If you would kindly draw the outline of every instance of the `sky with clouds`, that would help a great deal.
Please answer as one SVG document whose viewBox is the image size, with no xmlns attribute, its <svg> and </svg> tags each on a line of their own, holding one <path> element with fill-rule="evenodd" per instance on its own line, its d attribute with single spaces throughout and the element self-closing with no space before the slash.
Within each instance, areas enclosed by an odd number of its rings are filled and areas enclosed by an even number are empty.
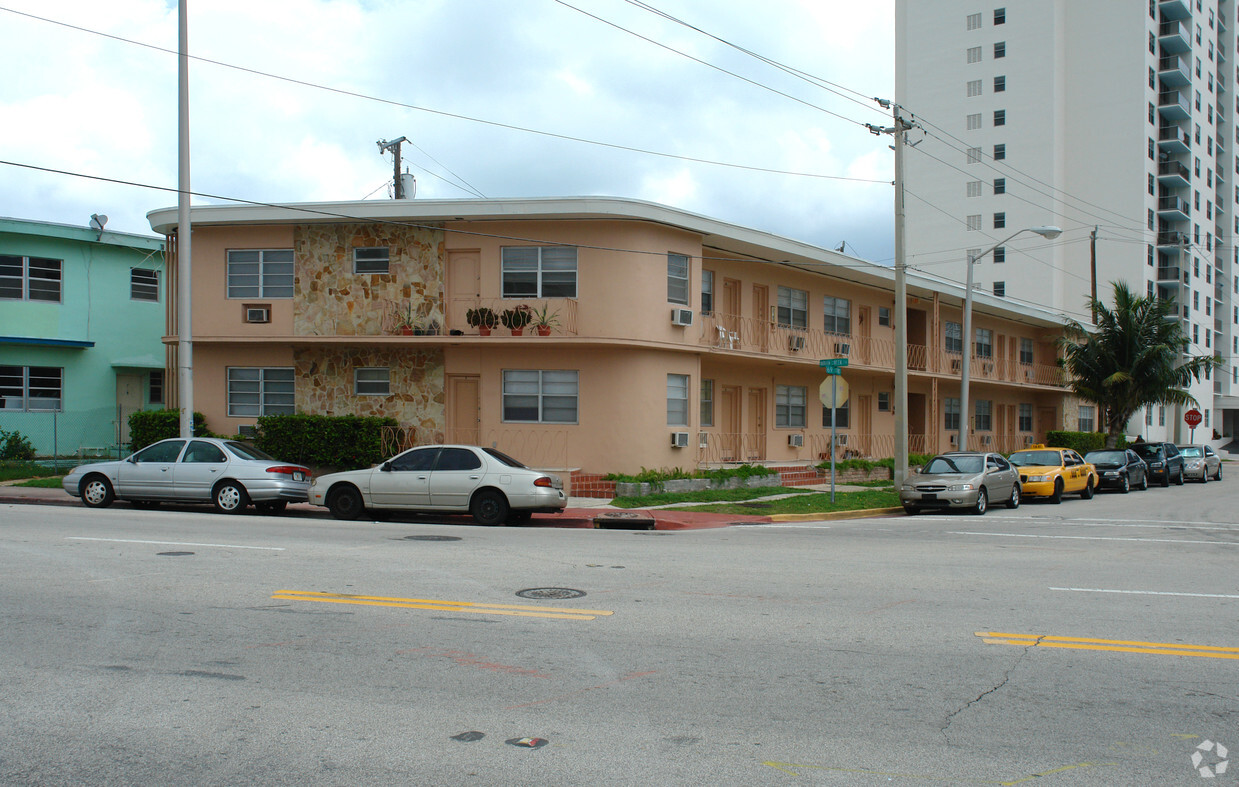
<svg viewBox="0 0 1239 787">
<path fill-rule="evenodd" d="M 192 182 L 196 204 L 223 203 L 226 197 L 272 203 L 388 198 L 393 163 L 374 142 L 405 135 L 404 159 L 423 198 L 618 196 L 652 201 L 829 248 L 847 241 L 849 254 L 886 263 L 892 258 L 893 160 L 888 136 L 872 136 L 862 124 L 890 125 L 890 116 L 869 97 L 894 98 L 894 1 L 782 0 L 760 4 L 737 0 L 188 0 Z M 0 117 L 0 215 L 85 226 L 94 212 L 109 215 L 108 229 L 150 234 L 147 211 L 177 204 L 177 3 L 173 0 L 0 0 Z"/>
</svg>

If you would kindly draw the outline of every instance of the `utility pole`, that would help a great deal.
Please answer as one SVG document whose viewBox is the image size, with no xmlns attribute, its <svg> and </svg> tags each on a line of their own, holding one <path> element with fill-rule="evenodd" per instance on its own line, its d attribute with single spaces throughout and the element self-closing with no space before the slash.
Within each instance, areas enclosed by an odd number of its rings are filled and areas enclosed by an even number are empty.
<svg viewBox="0 0 1239 787">
<path fill-rule="evenodd" d="M 399 200 L 405 198 L 403 184 L 401 178 L 401 144 L 407 141 L 406 137 L 402 136 L 398 138 L 390 141 L 382 140 L 375 142 L 379 148 L 381 153 L 390 151 L 394 154 L 393 175 L 395 199 Z"/>
<path fill-rule="evenodd" d="M 1099 226 L 1095 226 L 1094 230 L 1090 233 L 1090 258 L 1091 280 L 1091 293 L 1092 299 L 1091 304 L 1092 324 L 1097 325 L 1097 311 L 1096 307 L 1097 295 L 1096 243 Z"/>
<path fill-rule="evenodd" d="M 192 336 L 192 274 L 190 196 L 190 154 L 189 133 L 187 0 L 179 0 L 178 119 L 178 217 L 176 243 L 177 277 L 177 333 L 178 337 L 177 368 L 179 419 L 179 436 L 186 439 L 194 437 L 194 418 Z"/>
<path fill-rule="evenodd" d="M 908 475 L 909 453 L 907 424 L 908 408 L 908 389 L 907 299 L 904 230 L 905 213 L 904 205 L 903 160 L 905 133 L 914 126 L 900 116 L 900 106 L 889 100 L 876 99 L 881 107 L 892 109 L 893 127 L 886 128 L 865 124 L 874 135 L 891 134 L 894 142 L 895 164 L 894 198 L 895 218 L 894 239 L 895 257 L 894 272 L 895 294 L 894 315 L 896 330 L 895 378 L 895 451 L 894 484 L 898 490 Z"/>
</svg>

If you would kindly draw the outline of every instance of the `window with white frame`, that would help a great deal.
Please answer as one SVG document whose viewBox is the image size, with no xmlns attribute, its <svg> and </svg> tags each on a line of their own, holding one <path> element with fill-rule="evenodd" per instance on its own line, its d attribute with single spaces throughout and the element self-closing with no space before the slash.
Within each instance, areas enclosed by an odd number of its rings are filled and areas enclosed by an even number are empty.
<svg viewBox="0 0 1239 787">
<path fill-rule="evenodd" d="M 951 353 L 962 354 L 962 324 L 948 321 L 944 324 L 944 346 L 946 352 Z"/>
<path fill-rule="evenodd" d="M 891 309 L 888 307 L 879 306 L 878 309 L 878 326 L 889 327 L 891 326 Z"/>
<path fill-rule="evenodd" d="M 994 295 L 998 297 L 1005 297 L 1005 281 L 995 281 L 992 286 Z"/>
<path fill-rule="evenodd" d="M 1033 431 L 1033 407 L 1031 403 L 1020 403 L 1018 407 L 1018 432 L 1029 433 Z"/>
<path fill-rule="evenodd" d="M 949 430 L 956 430 L 960 429 L 960 411 L 961 403 L 959 398 L 951 397 L 944 397 L 943 401 L 944 405 L 944 429 Z"/>
<path fill-rule="evenodd" d="M 967 97 L 975 97 L 981 95 L 982 91 L 982 80 L 978 79 L 976 80 L 969 80 L 967 83 Z"/>
<path fill-rule="evenodd" d="M 543 247 L 523 246 L 519 247 L 502 247 L 501 252 L 502 294 L 504 298 L 550 298 L 554 297 L 577 298 L 577 249 L 573 247 Z"/>
<path fill-rule="evenodd" d="M 1161 404 L 1158 408 L 1158 426 L 1165 426 L 1165 406 Z"/>
<path fill-rule="evenodd" d="M 689 376 L 680 374 L 667 374 L 666 383 L 666 393 L 667 425 L 672 426 L 687 426 L 689 422 L 688 418 L 689 412 L 688 400 L 689 396 Z"/>
<path fill-rule="evenodd" d="M 57 259 L 9 255 L 0 255 L 0 299 L 60 302 L 62 295 L 62 261 Z"/>
<path fill-rule="evenodd" d="M 978 231 L 981 229 L 982 219 L 982 214 L 971 214 L 966 217 L 966 227 L 967 231 Z"/>
<path fill-rule="evenodd" d="M 162 404 L 164 399 L 164 370 L 152 370 L 149 375 L 149 394 L 148 399 L 151 404 Z"/>
<path fill-rule="evenodd" d="M 701 308 L 702 313 L 707 315 L 714 313 L 714 272 L 709 270 L 702 270 L 702 277 Z"/>
<path fill-rule="evenodd" d="M 63 392 L 63 367 L 20 366 L 0 365 L 0 411 L 61 411 Z"/>
<path fill-rule="evenodd" d="M 823 328 L 825 332 L 846 335 L 851 335 L 850 318 L 850 301 L 845 299 L 837 298 L 830 296 L 825 296 L 823 302 L 824 321 Z"/>
<path fill-rule="evenodd" d="M 972 30 L 979 29 L 982 25 L 982 13 L 973 13 L 966 16 L 966 30 Z"/>
<path fill-rule="evenodd" d="M 974 352 L 975 356 L 983 358 L 991 358 L 993 355 L 993 331 L 990 329 L 978 328 L 975 331 L 975 347 Z"/>
<path fill-rule="evenodd" d="M 982 46 L 976 46 L 974 47 L 969 47 L 966 51 L 966 62 L 970 64 L 977 63 L 982 60 Z"/>
<path fill-rule="evenodd" d="M 779 286 L 777 297 L 777 321 L 780 326 L 804 329 L 808 328 L 808 291 Z"/>
<path fill-rule="evenodd" d="M 966 196 L 970 198 L 982 196 L 982 181 L 977 180 L 975 181 L 970 181 L 966 183 Z"/>
<path fill-rule="evenodd" d="M 294 368 L 287 367 L 228 367 L 227 372 L 227 408 L 229 417 L 255 417 L 274 415 L 295 414 L 295 404 Z"/>
<path fill-rule="evenodd" d="M 390 269 L 390 247 L 360 247 L 353 250 L 353 273 L 358 274 L 388 274 Z"/>
<path fill-rule="evenodd" d="M 391 392 L 389 367 L 358 367 L 354 371 L 355 394 L 365 396 L 388 396 Z"/>
<path fill-rule="evenodd" d="M 802 428 L 806 426 L 807 390 L 805 386 L 776 385 L 775 406 L 775 428 Z"/>
<path fill-rule="evenodd" d="M 154 270 L 131 268 L 130 294 L 131 300 L 159 302 L 159 272 Z"/>
<path fill-rule="evenodd" d="M 546 423 L 577 423 L 579 400 L 579 372 L 567 370 L 505 370 L 502 375 L 503 422 Z"/>
<path fill-rule="evenodd" d="M 974 418 L 975 428 L 977 432 L 988 431 L 992 431 L 992 400 L 977 400 L 975 404 Z"/>
<path fill-rule="evenodd" d="M 667 258 L 667 294 L 669 302 L 684 305 L 689 305 L 689 290 L 690 258 L 684 254 L 668 253 Z"/>
<path fill-rule="evenodd" d="M 1096 426 L 1095 415 L 1095 408 L 1090 405 L 1080 405 L 1078 409 L 1078 431 L 1085 432 L 1090 432 L 1094 431 Z"/>
<path fill-rule="evenodd" d="M 1153 411 L 1151 407 L 1147 407 L 1145 411 L 1145 422 L 1146 426 L 1153 426 Z"/>
<path fill-rule="evenodd" d="M 295 273 L 294 268 L 294 252 L 290 249 L 270 250 L 231 250 L 227 252 L 227 298 L 251 298 L 284 299 L 293 297 Z"/>
<path fill-rule="evenodd" d="M 877 392 L 877 408 L 879 412 L 890 412 L 890 392 Z"/>
<path fill-rule="evenodd" d="M 845 429 L 849 428 L 850 422 L 850 401 L 834 408 L 835 417 L 834 424 L 834 429 Z M 831 428 L 832 424 L 831 415 L 832 411 L 831 407 L 827 405 L 823 405 L 822 410 L 822 426 L 825 428 Z"/>
<path fill-rule="evenodd" d="M 979 130 L 982 126 L 982 117 L 981 113 L 971 113 L 966 116 L 966 130 Z"/>
<path fill-rule="evenodd" d="M 1021 337 L 1019 344 L 1019 359 L 1021 364 L 1030 364 L 1034 363 L 1034 342 L 1031 338 Z"/>
<path fill-rule="evenodd" d="M 714 425 L 714 380 L 701 380 L 699 412 L 699 424 L 703 427 L 710 427 Z"/>
</svg>

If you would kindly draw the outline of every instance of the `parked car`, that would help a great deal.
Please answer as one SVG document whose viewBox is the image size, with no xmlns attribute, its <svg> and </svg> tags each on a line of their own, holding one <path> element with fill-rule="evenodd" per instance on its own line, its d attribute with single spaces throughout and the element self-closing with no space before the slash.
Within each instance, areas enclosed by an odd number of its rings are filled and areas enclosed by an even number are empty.
<svg viewBox="0 0 1239 787">
<path fill-rule="evenodd" d="M 1001 454 L 984 452 L 950 452 L 935 456 L 925 464 L 920 473 L 912 475 L 904 482 L 900 491 L 900 501 L 906 513 L 913 514 L 924 508 L 966 508 L 979 515 L 984 514 L 991 500 L 1004 502 L 1008 508 L 1018 508 L 1022 496 L 1017 472 Z"/>
<path fill-rule="evenodd" d="M 1151 480 L 1158 482 L 1164 487 L 1168 487 L 1173 479 L 1178 486 L 1184 484 L 1184 460 L 1178 449 L 1173 443 L 1165 442 L 1157 442 L 1145 443 L 1133 443 L 1130 448 L 1138 454 L 1148 465 Z"/>
<path fill-rule="evenodd" d="M 211 503 L 222 513 L 241 513 L 251 503 L 263 513 L 278 513 L 290 502 L 306 502 L 312 473 L 304 466 L 280 462 L 254 447 L 238 441 L 209 438 L 173 438 L 153 443 L 122 460 L 84 465 L 75 468 L 63 478 L 62 487 L 69 494 L 80 498 L 87 507 L 105 508 L 117 499 L 129 501 L 138 507 L 150 507 L 163 502 L 190 503 Z"/>
<path fill-rule="evenodd" d="M 463 445 L 435 445 L 410 449 L 372 468 L 324 475 L 315 479 L 309 491 L 309 503 L 326 506 L 337 519 L 353 520 L 365 512 L 470 513 L 479 524 L 490 525 L 526 521 L 535 513 L 561 513 L 567 502 L 561 478 L 531 469 L 507 455 L 491 448 Z"/>
<path fill-rule="evenodd" d="M 1127 494 L 1132 487 L 1144 490 L 1148 490 L 1148 468 L 1144 461 L 1131 449 L 1104 449 L 1092 451 L 1085 455 L 1084 460 L 1094 465 L 1099 477 L 1098 489 L 1113 488 Z"/>
<path fill-rule="evenodd" d="M 1210 479 L 1221 480 L 1222 474 L 1221 459 L 1209 445 L 1186 445 L 1177 447 L 1184 463 L 1183 473 L 1185 477 L 1207 483 Z"/>
<path fill-rule="evenodd" d="M 1045 497 L 1055 504 L 1060 503 L 1064 494 L 1078 493 L 1082 499 L 1091 499 L 1099 481 L 1096 468 L 1084 460 L 1076 451 L 1066 448 L 1058 448 L 1035 444 L 1026 449 L 1012 453 L 1009 459 L 1018 469 L 1024 497 Z"/>
</svg>

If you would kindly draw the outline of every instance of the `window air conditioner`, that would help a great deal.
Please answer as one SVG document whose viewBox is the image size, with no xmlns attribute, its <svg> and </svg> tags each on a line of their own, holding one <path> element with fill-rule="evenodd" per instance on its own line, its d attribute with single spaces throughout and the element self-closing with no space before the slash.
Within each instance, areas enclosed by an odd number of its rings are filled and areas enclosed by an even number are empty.
<svg viewBox="0 0 1239 787">
<path fill-rule="evenodd" d="M 243 424 L 238 426 L 238 435 L 242 437 L 252 438 L 257 436 L 256 425 Z"/>
<path fill-rule="evenodd" d="M 791 447 L 803 447 L 804 443 L 804 434 L 788 434 L 788 445 Z"/>
<path fill-rule="evenodd" d="M 703 432 L 699 432 L 699 447 L 704 448 L 708 447 L 709 441 L 709 433 Z"/>
<path fill-rule="evenodd" d="M 270 307 L 246 307 L 246 323 L 270 323 Z"/>
<path fill-rule="evenodd" d="M 955 434 L 951 434 L 949 437 L 949 444 L 953 446 L 957 445 L 958 436 Z"/>
<path fill-rule="evenodd" d="M 678 326 L 691 326 L 693 323 L 693 311 L 690 309 L 681 309 L 677 308 L 671 310 L 671 324 Z"/>
<path fill-rule="evenodd" d="M 839 356 L 846 356 L 850 354 L 850 343 L 835 343 L 834 348 L 835 354 Z"/>
<path fill-rule="evenodd" d="M 804 349 L 806 344 L 806 340 L 804 336 L 800 335 L 791 335 L 789 338 L 789 349 L 792 351 L 799 351 Z"/>
<path fill-rule="evenodd" d="M 848 436 L 845 434 L 836 434 L 836 445 L 841 446 L 847 445 L 848 440 Z"/>
<path fill-rule="evenodd" d="M 671 432 L 671 446 L 675 448 L 685 448 L 688 446 L 689 434 L 688 432 Z"/>
</svg>

